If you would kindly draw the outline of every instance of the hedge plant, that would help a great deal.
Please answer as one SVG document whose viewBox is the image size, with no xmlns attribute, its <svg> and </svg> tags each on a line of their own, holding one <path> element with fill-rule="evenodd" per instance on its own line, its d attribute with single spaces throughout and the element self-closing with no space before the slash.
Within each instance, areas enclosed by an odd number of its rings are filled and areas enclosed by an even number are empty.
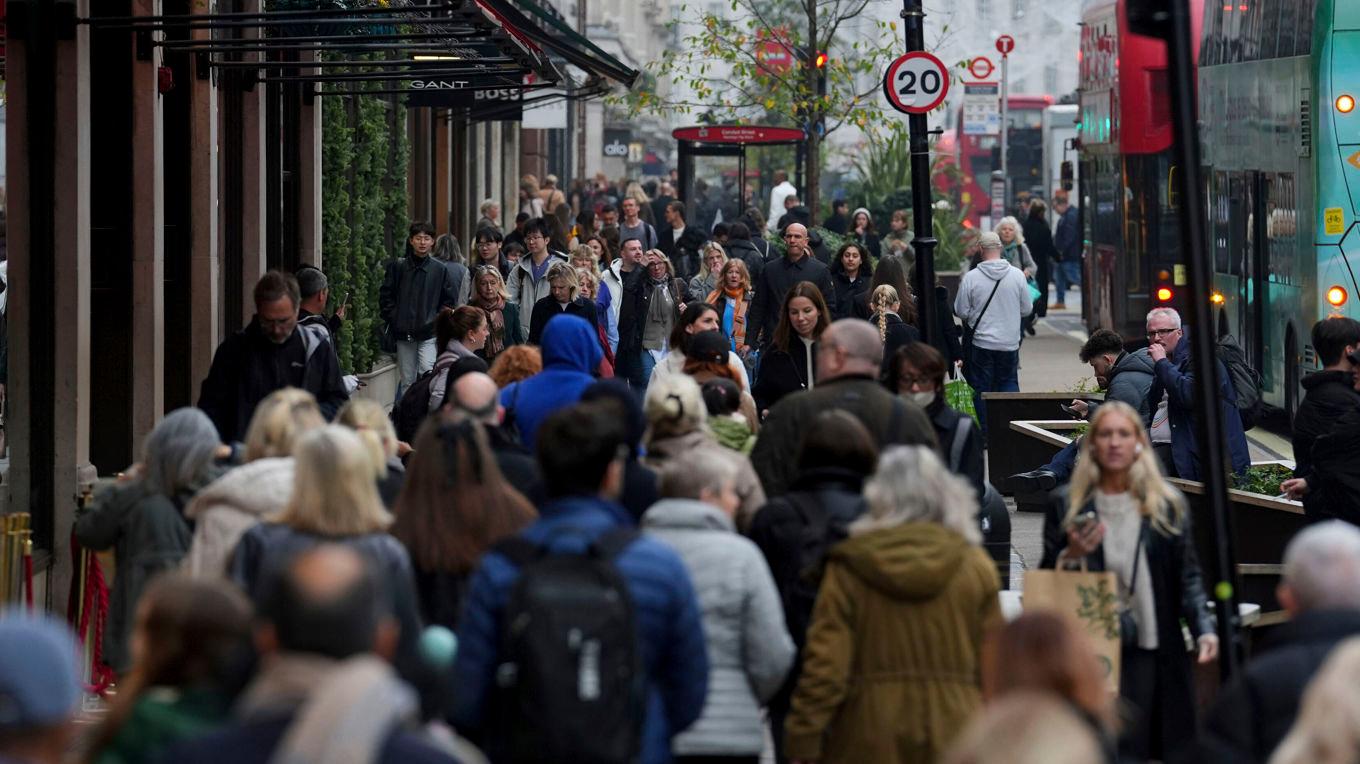
<svg viewBox="0 0 1360 764">
<path fill-rule="evenodd" d="M 389 96 L 326 96 L 322 98 L 323 122 L 322 172 L 323 264 L 337 302 L 348 293 L 350 307 L 336 343 L 342 368 L 347 373 L 364 373 L 373 369 L 379 356 L 377 333 L 379 326 L 378 291 L 382 281 L 384 264 L 396 254 L 393 242 L 404 243 L 407 220 L 407 167 L 409 154 L 405 106 Z"/>
</svg>

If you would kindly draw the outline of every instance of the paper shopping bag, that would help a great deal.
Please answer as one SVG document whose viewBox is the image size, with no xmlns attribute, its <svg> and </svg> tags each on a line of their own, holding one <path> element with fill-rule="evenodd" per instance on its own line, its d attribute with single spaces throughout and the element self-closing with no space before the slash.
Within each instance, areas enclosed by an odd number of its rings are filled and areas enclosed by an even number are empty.
<svg viewBox="0 0 1360 764">
<path fill-rule="evenodd" d="M 1024 572 L 1022 601 L 1025 612 L 1046 611 L 1057 612 L 1070 619 L 1090 640 L 1105 670 L 1107 686 L 1114 694 L 1119 692 L 1121 642 L 1119 607 L 1116 573 L 1111 572 L 1098 572 L 1062 570 L 1028 570 Z"/>
</svg>

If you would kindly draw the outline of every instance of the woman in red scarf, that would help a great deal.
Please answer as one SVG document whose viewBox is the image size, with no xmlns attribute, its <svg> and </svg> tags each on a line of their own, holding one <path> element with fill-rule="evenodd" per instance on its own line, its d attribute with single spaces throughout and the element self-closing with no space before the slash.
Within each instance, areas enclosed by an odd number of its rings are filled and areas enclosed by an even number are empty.
<svg viewBox="0 0 1360 764">
<path fill-rule="evenodd" d="M 508 295 L 500 270 L 496 266 L 482 265 L 474 269 L 473 294 L 469 304 L 482 310 L 487 316 L 490 333 L 483 348 L 478 352 L 490 365 L 496 356 L 506 348 L 524 342 L 522 329 L 519 319 L 519 307 L 507 301 Z"/>
</svg>

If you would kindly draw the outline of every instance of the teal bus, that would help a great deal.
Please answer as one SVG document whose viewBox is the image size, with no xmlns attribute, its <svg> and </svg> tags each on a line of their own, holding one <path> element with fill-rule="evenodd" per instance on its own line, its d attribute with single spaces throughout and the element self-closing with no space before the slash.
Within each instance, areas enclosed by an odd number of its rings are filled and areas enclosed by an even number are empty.
<svg viewBox="0 0 1360 764">
<path fill-rule="evenodd" d="M 1360 100 L 1360 1 L 1344 0 L 1226 0 L 1205 3 L 1198 69 L 1198 102 L 1207 198 L 1207 220 L 1215 275 L 1210 296 L 1218 332 L 1236 335 L 1263 379 L 1264 402 L 1293 416 L 1301 396 L 1301 377 L 1320 366 L 1310 344 L 1311 325 L 1327 315 L 1359 315 L 1360 287 L 1350 255 L 1360 256 Z"/>
</svg>

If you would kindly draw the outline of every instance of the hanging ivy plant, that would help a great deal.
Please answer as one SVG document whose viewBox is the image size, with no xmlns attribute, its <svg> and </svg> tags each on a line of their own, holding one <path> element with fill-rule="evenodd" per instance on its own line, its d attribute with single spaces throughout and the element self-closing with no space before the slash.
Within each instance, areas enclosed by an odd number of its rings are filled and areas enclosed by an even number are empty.
<svg viewBox="0 0 1360 764">
<path fill-rule="evenodd" d="M 387 95 L 323 96 L 322 101 L 323 123 L 322 172 L 323 264 L 337 300 L 349 295 L 349 311 L 337 341 L 341 366 L 347 374 L 371 371 L 379 357 L 377 334 L 380 324 L 378 294 L 386 262 L 398 253 L 387 251 L 387 231 L 398 231 L 395 241 L 404 241 L 407 212 L 407 174 L 408 154 L 405 106 Z"/>
</svg>

